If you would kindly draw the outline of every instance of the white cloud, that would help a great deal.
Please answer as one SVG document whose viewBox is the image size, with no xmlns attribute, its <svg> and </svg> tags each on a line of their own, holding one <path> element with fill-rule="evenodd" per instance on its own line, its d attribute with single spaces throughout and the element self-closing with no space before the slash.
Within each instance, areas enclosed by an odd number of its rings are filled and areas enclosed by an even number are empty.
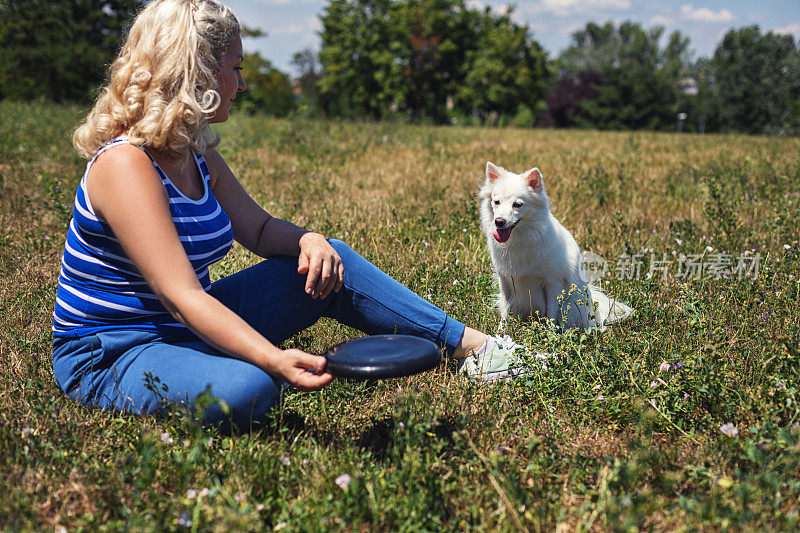
<svg viewBox="0 0 800 533">
<path fill-rule="evenodd" d="M 655 25 L 666 26 L 671 26 L 674 22 L 672 18 L 666 16 L 660 15 L 654 15 L 651 20 L 651 24 Z"/>
<path fill-rule="evenodd" d="M 255 0 L 256 4 L 257 3 L 268 5 L 291 5 L 301 3 L 314 3 L 318 0 Z"/>
<path fill-rule="evenodd" d="M 308 31 L 308 27 L 304 25 L 298 24 L 290 24 L 292 25 L 280 26 L 274 26 L 270 28 L 268 33 L 275 35 L 294 35 L 301 34 Z"/>
<path fill-rule="evenodd" d="M 632 4 L 631 0 L 541 0 L 541 10 L 559 16 L 567 16 L 572 14 L 581 13 L 593 9 L 627 9 L 631 8 Z"/>
<path fill-rule="evenodd" d="M 705 7 L 696 8 L 691 4 L 685 4 L 680 8 L 684 19 L 703 22 L 732 22 L 735 18 L 733 14 L 727 9 L 722 9 L 717 12 Z"/>
<path fill-rule="evenodd" d="M 800 22 L 794 22 L 796 23 L 791 23 L 784 26 L 778 27 L 773 29 L 772 32 L 779 34 L 785 34 L 792 35 L 800 37 Z"/>
</svg>

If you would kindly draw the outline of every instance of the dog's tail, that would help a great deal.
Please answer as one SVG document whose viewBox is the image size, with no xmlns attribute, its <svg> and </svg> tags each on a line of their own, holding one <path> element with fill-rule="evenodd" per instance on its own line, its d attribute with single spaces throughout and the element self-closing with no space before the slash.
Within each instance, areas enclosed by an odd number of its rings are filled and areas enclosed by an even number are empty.
<svg viewBox="0 0 800 533">
<path fill-rule="evenodd" d="M 595 321 L 602 332 L 607 326 L 624 320 L 633 314 L 634 310 L 627 305 L 606 295 L 601 288 L 590 284 L 589 287 L 591 294 L 592 300 L 595 305 Z"/>
</svg>

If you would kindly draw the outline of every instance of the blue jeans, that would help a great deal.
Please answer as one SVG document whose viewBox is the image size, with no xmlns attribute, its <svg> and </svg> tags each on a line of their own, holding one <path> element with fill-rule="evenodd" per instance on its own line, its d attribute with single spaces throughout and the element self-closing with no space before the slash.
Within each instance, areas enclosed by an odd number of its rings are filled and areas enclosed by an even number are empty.
<svg viewBox="0 0 800 533">
<path fill-rule="evenodd" d="M 112 330 L 74 339 L 54 339 L 53 359 L 55 379 L 67 394 L 87 405 L 110 409 L 157 414 L 160 407 L 159 399 L 147 382 L 148 375 L 158 379 L 159 384 L 166 386 L 167 401 L 191 403 L 206 390 L 230 405 L 230 416 L 225 416 L 218 405 L 213 404 L 205 410 L 205 421 L 210 424 L 232 424 L 243 430 L 263 420 L 280 398 L 282 382 L 254 365 L 225 355 L 188 332 L 186 338 L 165 338 L 156 333 L 131 330 Z M 395 333 L 414 335 L 434 341 L 451 356 L 463 334 L 465 326 L 384 273 L 341 241 L 330 240 L 344 264 L 345 277 L 342 289 L 323 300 L 312 298 L 304 292 L 306 276 L 297 274 L 297 257 L 275 257 L 215 282 L 210 292 L 274 344 L 279 344 L 325 316 L 369 334 Z"/>
</svg>

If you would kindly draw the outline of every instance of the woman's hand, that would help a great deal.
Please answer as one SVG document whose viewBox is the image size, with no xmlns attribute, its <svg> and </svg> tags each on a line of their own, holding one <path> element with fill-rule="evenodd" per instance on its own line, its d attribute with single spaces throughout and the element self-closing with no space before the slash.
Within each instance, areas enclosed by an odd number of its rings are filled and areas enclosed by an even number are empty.
<svg viewBox="0 0 800 533">
<path fill-rule="evenodd" d="M 277 353 L 276 369 L 285 380 L 301 391 L 311 391 L 318 390 L 329 384 L 334 377 L 330 374 L 324 372 L 326 361 L 324 357 L 310 354 L 297 349 L 288 349 Z"/>
<path fill-rule="evenodd" d="M 333 291 L 337 292 L 342 288 L 344 277 L 344 269 L 341 259 L 333 248 L 323 236 L 317 233 L 307 232 L 299 240 L 300 252 L 298 262 L 298 274 L 307 274 L 305 292 L 315 298 L 325 298 Z"/>
</svg>

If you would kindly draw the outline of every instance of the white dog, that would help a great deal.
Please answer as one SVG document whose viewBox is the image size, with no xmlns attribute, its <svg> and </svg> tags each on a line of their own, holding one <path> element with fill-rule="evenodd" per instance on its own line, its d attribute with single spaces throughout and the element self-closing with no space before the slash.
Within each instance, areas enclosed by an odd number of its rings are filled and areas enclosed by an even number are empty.
<svg viewBox="0 0 800 533">
<path fill-rule="evenodd" d="M 479 206 L 482 229 L 486 235 L 491 259 L 500 290 L 498 304 L 503 321 L 510 315 L 520 318 L 546 319 L 565 328 L 604 329 L 605 325 L 624 319 L 633 312 L 631 308 L 606 296 L 599 288 L 588 283 L 583 267 L 582 255 L 574 238 L 551 213 L 550 204 L 539 168 L 534 168 L 521 174 L 516 174 L 488 162 L 486 168 L 486 179 L 479 192 Z"/>
</svg>

